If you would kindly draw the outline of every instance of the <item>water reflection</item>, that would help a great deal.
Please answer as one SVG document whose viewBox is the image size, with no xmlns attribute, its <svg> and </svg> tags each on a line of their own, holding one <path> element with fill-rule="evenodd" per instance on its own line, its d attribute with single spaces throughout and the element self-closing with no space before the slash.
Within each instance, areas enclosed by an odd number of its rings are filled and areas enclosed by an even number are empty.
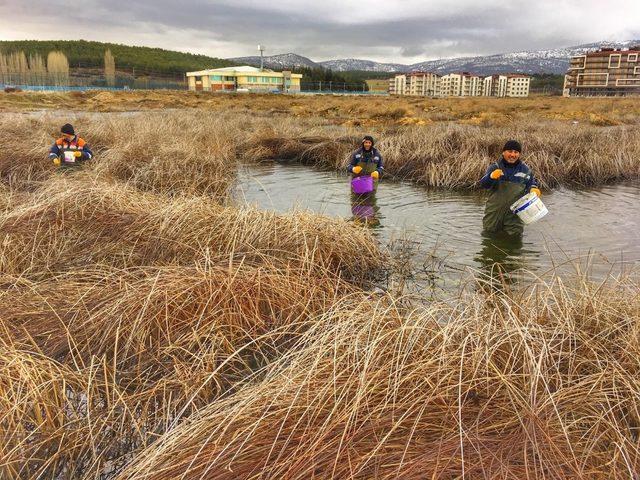
<svg viewBox="0 0 640 480">
<path fill-rule="evenodd" d="M 504 232 L 490 233 L 482 232 L 481 237 L 481 249 L 473 259 L 479 266 L 481 275 L 492 285 L 502 285 L 516 281 L 516 277 L 510 273 L 525 268 L 525 263 L 523 252 L 523 240 L 521 235 L 510 235 Z"/>
<path fill-rule="evenodd" d="M 352 221 L 376 229 L 382 226 L 380 219 L 380 209 L 377 202 L 376 191 L 365 194 L 356 194 L 351 191 L 351 205 Z"/>
</svg>

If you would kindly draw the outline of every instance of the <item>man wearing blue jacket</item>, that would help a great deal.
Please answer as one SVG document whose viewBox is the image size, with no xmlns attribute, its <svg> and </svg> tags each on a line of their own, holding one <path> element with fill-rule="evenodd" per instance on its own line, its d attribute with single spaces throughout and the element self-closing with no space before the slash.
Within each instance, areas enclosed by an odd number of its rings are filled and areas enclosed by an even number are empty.
<svg viewBox="0 0 640 480">
<path fill-rule="evenodd" d="M 531 191 L 540 197 L 541 193 L 531 170 L 520 158 L 522 148 L 520 143 L 515 140 L 508 140 L 503 148 L 502 157 L 499 161 L 489 166 L 486 173 L 480 181 L 482 187 L 491 191 L 486 204 L 483 220 L 483 227 L 485 232 L 492 233 L 503 231 L 510 235 L 523 235 L 524 224 L 516 214 L 512 213 L 509 207 L 517 200 Z"/>
<path fill-rule="evenodd" d="M 55 165 L 63 168 L 76 167 L 84 161 L 92 159 L 93 154 L 85 140 L 76 135 L 72 124 L 64 124 L 61 129 L 62 136 L 54 143 L 50 150 L 49 157 Z"/>
<path fill-rule="evenodd" d="M 363 138 L 361 147 L 352 154 L 351 160 L 349 166 L 347 167 L 348 171 L 356 176 L 369 175 L 377 182 L 383 171 L 383 160 L 381 154 L 374 146 L 374 138 L 368 135 Z"/>
</svg>

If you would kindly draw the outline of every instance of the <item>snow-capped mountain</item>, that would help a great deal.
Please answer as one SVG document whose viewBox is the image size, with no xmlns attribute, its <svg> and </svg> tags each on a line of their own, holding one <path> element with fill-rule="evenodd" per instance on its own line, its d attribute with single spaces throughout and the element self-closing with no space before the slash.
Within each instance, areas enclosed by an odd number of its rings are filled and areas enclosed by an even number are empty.
<svg viewBox="0 0 640 480">
<path fill-rule="evenodd" d="M 402 64 L 388 63 L 379 63 L 374 61 L 357 59 L 341 59 L 339 60 L 331 60 L 318 62 L 322 67 L 330 69 L 334 71 L 352 71 L 356 70 L 361 71 L 392 72 L 404 71 L 408 66 Z"/>
<path fill-rule="evenodd" d="M 562 74 L 566 73 L 571 57 L 605 47 L 618 48 L 629 48 L 640 44 L 640 39 L 622 42 L 600 42 L 565 48 L 533 51 L 526 51 L 485 56 L 447 59 L 430 61 L 409 65 L 407 71 L 417 70 L 430 71 L 442 74 L 454 71 L 468 71 L 482 75 L 494 73 L 517 72 L 532 74 L 541 73 Z"/>
<path fill-rule="evenodd" d="M 620 42 L 611 42 L 605 41 L 564 48 L 532 51 L 525 51 L 484 56 L 432 60 L 409 65 L 392 63 L 381 63 L 369 60 L 355 59 L 344 59 L 315 62 L 306 57 L 291 53 L 282 55 L 264 56 L 266 68 L 280 69 L 300 67 L 316 68 L 320 67 L 329 68 L 337 72 L 346 71 L 398 72 L 421 71 L 429 71 L 442 74 L 458 71 L 467 71 L 482 75 L 495 73 L 516 72 L 532 74 L 541 73 L 562 74 L 566 72 L 571 57 L 602 48 L 628 48 L 640 45 L 640 39 Z M 254 56 L 229 59 L 237 62 L 252 65 L 260 65 L 260 57 Z"/>
<path fill-rule="evenodd" d="M 264 56 L 264 67 L 271 69 L 287 69 L 299 67 L 314 68 L 321 68 L 321 65 L 313 61 L 306 57 L 292 53 L 285 54 L 281 54 L 268 56 Z M 260 66 L 260 56 L 248 56 L 246 57 L 229 58 L 228 60 L 248 65 L 256 66 Z"/>
</svg>

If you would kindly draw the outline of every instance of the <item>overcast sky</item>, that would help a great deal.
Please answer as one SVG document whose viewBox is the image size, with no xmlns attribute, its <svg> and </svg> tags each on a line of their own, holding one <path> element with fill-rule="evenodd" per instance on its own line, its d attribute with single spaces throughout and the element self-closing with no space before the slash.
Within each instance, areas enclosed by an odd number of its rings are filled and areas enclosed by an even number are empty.
<svg viewBox="0 0 640 480">
<path fill-rule="evenodd" d="M 539 1 L 507 0 L 374 0 L 364 1 L 330 0 L 184 0 L 180 2 L 165 0 L 0 0 L 0 40 L 32 39 L 83 39 L 158 47 L 222 57 L 255 55 L 258 43 L 266 45 L 266 55 L 294 52 L 318 61 L 339 58 L 361 58 L 387 62 L 410 63 L 439 58 L 478 55 L 569 46 L 603 40 L 640 39 L 640 0 L 545 0 Z"/>
</svg>

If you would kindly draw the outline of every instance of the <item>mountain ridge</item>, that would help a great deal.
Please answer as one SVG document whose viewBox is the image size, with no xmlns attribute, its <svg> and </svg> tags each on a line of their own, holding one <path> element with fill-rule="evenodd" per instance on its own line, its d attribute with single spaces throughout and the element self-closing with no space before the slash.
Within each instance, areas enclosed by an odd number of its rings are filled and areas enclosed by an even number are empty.
<svg viewBox="0 0 640 480">
<path fill-rule="evenodd" d="M 640 39 L 623 41 L 601 41 L 569 47 L 539 50 L 532 50 L 480 56 L 451 58 L 424 61 L 412 64 L 386 63 L 363 59 L 339 59 L 316 62 L 307 57 L 294 53 L 268 56 L 264 57 L 264 67 L 280 69 L 305 67 L 310 68 L 327 68 L 337 72 L 356 71 L 399 73 L 414 71 L 428 71 L 440 74 L 450 73 L 456 71 L 468 71 L 481 75 L 515 72 L 530 74 L 564 74 L 568 68 L 570 57 L 601 48 L 627 48 L 640 45 Z M 260 56 L 230 58 L 226 60 L 254 65 L 260 65 Z"/>
</svg>

